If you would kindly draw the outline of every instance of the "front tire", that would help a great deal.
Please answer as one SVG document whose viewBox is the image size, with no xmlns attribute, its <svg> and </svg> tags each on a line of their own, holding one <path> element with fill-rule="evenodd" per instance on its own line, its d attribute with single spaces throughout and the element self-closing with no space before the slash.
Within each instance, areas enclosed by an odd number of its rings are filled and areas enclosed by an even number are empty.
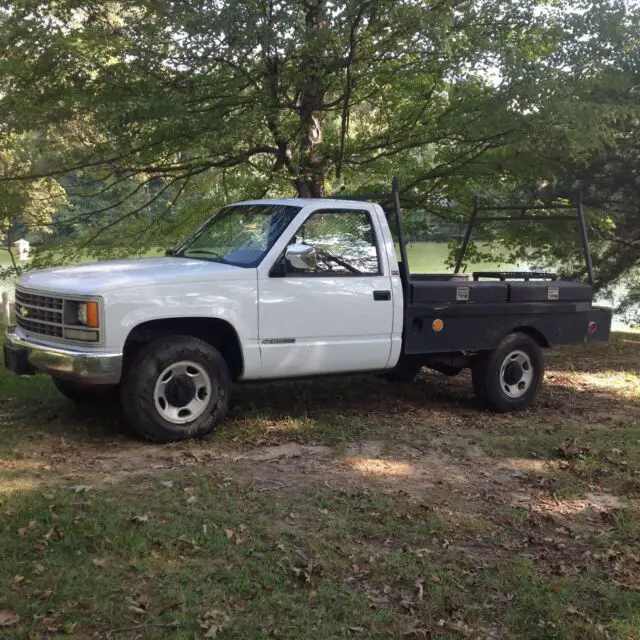
<svg viewBox="0 0 640 640">
<path fill-rule="evenodd" d="M 513 333 L 506 337 L 494 351 L 478 355 L 472 367 L 473 387 L 477 397 L 487 408 L 500 413 L 525 410 L 535 402 L 544 376 L 544 361 L 542 351 L 537 342 L 524 333 Z"/>
<path fill-rule="evenodd" d="M 167 443 L 193 438 L 202 438 L 210 434 L 226 413 L 231 387 L 230 375 L 226 363 L 218 351 L 208 343 L 190 336 L 176 336 L 156 340 L 145 347 L 136 355 L 127 370 L 121 389 L 121 401 L 123 414 L 128 425 L 144 438 L 157 443 Z"/>
</svg>

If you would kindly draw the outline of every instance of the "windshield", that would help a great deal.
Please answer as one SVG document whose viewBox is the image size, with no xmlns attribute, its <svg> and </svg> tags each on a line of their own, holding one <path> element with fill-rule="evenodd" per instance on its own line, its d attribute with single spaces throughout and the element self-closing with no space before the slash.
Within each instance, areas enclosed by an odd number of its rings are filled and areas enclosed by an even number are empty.
<svg viewBox="0 0 640 640">
<path fill-rule="evenodd" d="M 181 257 L 203 259 L 243 267 L 254 267 L 258 265 L 299 211 L 301 207 L 267 204 L 230 206 L 223 209 L 197 232 L 176 254 Z"/>
</svg>

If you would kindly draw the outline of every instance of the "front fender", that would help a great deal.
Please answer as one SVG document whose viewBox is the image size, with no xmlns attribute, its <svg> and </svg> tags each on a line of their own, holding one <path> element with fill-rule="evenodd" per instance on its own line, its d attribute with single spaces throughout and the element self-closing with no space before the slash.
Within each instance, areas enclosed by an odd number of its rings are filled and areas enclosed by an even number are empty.
<svg viewBox="0 0 640 640">
<path fill-rule="evenodd" d="M 245 354 L 245 375 L 251 375 L 253 368 L 260 369 L 259 356 L 257 290 L 257 280 L 244 279 L 216 282 L 154 285 L 144 288 L 131 288 L 110 292 L 105 297 L 105 343 L 111 349 L 122 350 L 128 335 L 137 326 L 150 321 L 178 318 L 213 318 L 226 321 L 235 329 Z"/>
</svg>

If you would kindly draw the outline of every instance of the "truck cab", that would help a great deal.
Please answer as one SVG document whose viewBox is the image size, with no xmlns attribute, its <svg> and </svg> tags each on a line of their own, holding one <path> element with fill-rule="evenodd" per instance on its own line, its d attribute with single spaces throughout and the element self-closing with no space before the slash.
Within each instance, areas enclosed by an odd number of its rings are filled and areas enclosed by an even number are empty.
<svg viewBox="0 0 640 640">
<path fill-rule="evenodd" d="M 608 338 L 611 312 L 591 306 L 592 287 L 547 278 L 480 274 L 473 278 L 464 275 L 410 274 L 405 254 L 399 206 L 395 210 L 401 262 L 385 209 L 379 203 L 328 199 L 250 200 L 226 206 L 165 257 L 101 262 L 33 272 L 21 277 L 16 289 L 15 325 L 5 340 L 5 364 L 17 374 L 48 373 L 60 391 L 77 402 L 117 398 L 130 425 L 149 440 L 164 442 L 206 435 L 223 419 L 233 382 L 375 371 L 395 380 L 411 380 L 425 364 L 450 376 L 471 367 L 476 392 L 486 405 L 498 411 L 526 409 L 534 400 L 543 376 L 542 348 L 555 344 Z"/>
</svg>

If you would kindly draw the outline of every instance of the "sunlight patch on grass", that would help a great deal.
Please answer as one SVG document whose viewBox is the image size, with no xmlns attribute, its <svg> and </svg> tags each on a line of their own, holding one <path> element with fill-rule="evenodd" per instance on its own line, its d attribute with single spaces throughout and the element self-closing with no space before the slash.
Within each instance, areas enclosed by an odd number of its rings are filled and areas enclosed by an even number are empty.
<svg viewBox="0 0 640 640">
<path fill-rule="evenodd" d="M 573 516 L 585 513 L 608 513 L 616 509 L 620 509 L 625 508 L 624 503 L 614 495 L 587 493 L 584 497 L 580 498 L 570 499 L 551 498 L 528 501 L 527 503 L 531 511 L 543 514 L 552 515 Z"/>
<path fill-rule="evenodd" d="M 640 376 L 630 371 L 617 371 L 613 370 L 598 372 L 575 372 L 564 370 L 555 370 L 548 375 L 549 381 L 563 384 L 570 387 L 576 387 L 591 391 L 637 398 L 640 393 Z"/>
<path fill-rule="evenodd" d="M 411 476 L 416 474 L 416 471 L 411 464 L 401 461 L 384 459 L 368 458 L 347 458 L 343 461 L 350 467 L 365 474 L 376 476 Z"/>
<path fill-rule="evenodd" d="M 542 473 L 548 470 L 550 462 L 545 460 L 521 458 L 510 458 L 500 463 L 500 467 L 516 471 L 520 471 L 532 473 Z"/>
<path fill-rule="evenodd" d="M 20 492 L 34 490 L 43 485 L 46 481 L 42 478 L 43 472 L 50 468 L 45 463 L 26 460 L 0 459 L 0 494 L 7 495 L 12 495 Z"/>
<path fill-rule="evenodd" d="M 43 482 L 32 477 L 7 477 L 0 473 L 0 495 L 11 496 L 21 492 L 33 491 L 44 485 Z"/>
<path fill-rule="evenodd" d="M 301 418 L 288 416 L 272 418 L 258 413 L 234 420 L 226 424 L 217 432 L 221 435 L 227 435 L 232 430 L 242 434 L 247 437 L 266 436 L 273 434 L 301 433 L 313 430 L 315 427 L 315 421 L 308 418 L 300 417 Z"/>
</svg>

